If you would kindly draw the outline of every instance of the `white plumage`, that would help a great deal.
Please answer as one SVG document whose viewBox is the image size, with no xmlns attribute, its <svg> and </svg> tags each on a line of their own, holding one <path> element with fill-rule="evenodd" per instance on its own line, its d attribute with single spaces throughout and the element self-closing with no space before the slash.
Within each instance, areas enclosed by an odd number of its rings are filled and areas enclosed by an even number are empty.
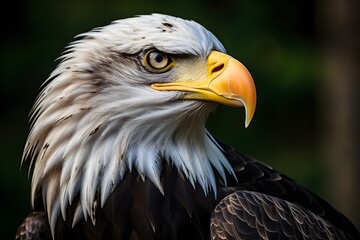
<svg viewBox="0 0 360 240">
<path fill-rule="evenodd" d="M 135 168 L 142 176 L 150 179 L 162 191 L 160 180 L 160 156 L 170 159 L 192 184 L 199 183 L 206 194 L 210 190 L 216 191 L 213 168 L 219 172 L 225 182 L 225 171 L 233 171 L 220 149 L 205 128 L 205 123 L 208 113 L 215 108 L 216 103 L 178 100 L 183 93 L 171 91 L 158 92 L 150 87 L 150 83 L 171 81 L 177 78 L 180 71 L 186 79 L 185 70 L 180 58 L 173 70 L 160 74 L 150 73 L 144 70 L 141 56 L 149 49 L 156 49 L 169 54 L 187 55 L 186 67 L 203 66 L 203 71 L 196 70 L 199 75 L 206 75 L 205 60 L 211 50 L 225 51 L 218 39 L 203 27 L 195 22 L 158 14 L 149 16 L 142 16 L 114 22 L 110 25 L 79 35 L 80 39 L 71 44 L 61 58 L 61 62 L 50 76 L 47 84 L 37 100 L 33 112 L 33 125 L 27 141 L 24 158 L 32 156 L 35 163 L 32 181 L 32 199 L 34 200 L 37 189 L 42 188 L 52 228 L 53 230 L 59 213 L 66 219 L 65 211 L 76 195 L 80 193 L 80 208 L 84 214 L 79 213 L 73 224 L 80 219 L 90 217 L 94 223 L 95 217 L 93 210 L 95 205 L 103 206 L 109 195 L 121 180 L 125 171 Z M 95 201 L 96 192 L 100 193 L 100 203 Z M 160 115 L 162 122 L 158 121 Z"/>
</svg>

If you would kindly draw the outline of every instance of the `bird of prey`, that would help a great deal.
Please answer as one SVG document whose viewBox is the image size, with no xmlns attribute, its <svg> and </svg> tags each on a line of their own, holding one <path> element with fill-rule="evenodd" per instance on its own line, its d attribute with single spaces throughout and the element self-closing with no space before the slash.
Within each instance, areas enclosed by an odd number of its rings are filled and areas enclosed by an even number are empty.
<svg viewBox="0 0 360 240">
<path fill-rule="evenodd" d="M 23 161 L 28 160 L 32 174 L 32 184 L 31 195 L 34 212 L 27 216 L 17 231 L 16 239 L 360 239 L 358 230 L 339 212 L 322 199 L 281 173 L 263 163 L 243 154 L 215 139 L 205 128 L 207 117 L 220 104 L 244 108 L 246 113 L 245 126 L 249 124 L 255 111 L 256 93 L 254 82 L 248 70 L 238 61 L 225 53 L 225 48 L 213 34 L 196 22 L 159 14 L 152 14 L 115 21 L 111 24 L 80 35 L 65 51 L 57 68 L 51 73 L 33 107 L 31 118 L 32 124 L 24 152 Z"/>
</svg>

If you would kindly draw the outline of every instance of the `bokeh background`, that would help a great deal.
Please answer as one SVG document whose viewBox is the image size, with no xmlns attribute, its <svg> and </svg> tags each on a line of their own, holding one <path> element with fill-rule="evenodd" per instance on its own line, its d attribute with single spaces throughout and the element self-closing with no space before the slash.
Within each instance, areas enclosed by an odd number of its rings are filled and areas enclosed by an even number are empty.
<svg viewBox="0 0 360 240">
<path fill-rule="evenodd" d="M 155 12 L 173 15 L 195 20 L 209 29 L 223 42 L 228 52 L 246 65 L 255 79 L 258 93 L 258 105 L 253 121 L 248 129 L 244 128 L 244 111 L 221 106 L 216 114 L 209 119 L 208 126 L 215 136 L 243 152 L 255 157 L 277 168 L 328 200 L 360 226 L 359 193 L 360 117 L 359 45 L 360 41 L 359 0 L 296 0 L 290 1 L 280 0 L 268 1 L 254 0 L 248 1 L 216 0 L 143 0 L 139 1 L 127 0 L 120 1 L 102 0 L 58 1 L 21 0 L 8 2 L 1 7 L 1 58 L 0 101 L 2 105 L 0 121 L 0 213 L 0 239 L 12 239 L 18 226 L 30 209 L 30 182 L 27 168 L 20 169 L 22 150 L 29 130 L 28 114 L 43 82 L 56 65 L 55 60 L 74 36 L 117 19 Z"/>
</svg>

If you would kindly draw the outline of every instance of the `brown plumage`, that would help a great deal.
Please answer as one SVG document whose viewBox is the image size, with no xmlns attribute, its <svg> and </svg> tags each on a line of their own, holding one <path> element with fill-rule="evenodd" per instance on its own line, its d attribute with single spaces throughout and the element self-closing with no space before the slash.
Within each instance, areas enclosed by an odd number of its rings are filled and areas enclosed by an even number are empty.
<svg viewBox="0 0 360 240">
<path fill-rule="evenodd" d="M 225 153 L 236 172 L 237 182 L 229 175 L 227 186 L 218 178 L 218 196 L 216 200 L 211 193 L 207 197 L 198 185 L 194 188 L 177 170 L 169 166 L 163 166 L 162 182 L 164 183 L 164 196 L 147 178 L 144 182 L 137 173 L 128 173 L 123 180 L 111 195 L 103 208 L 98 210 L 96 223 L 82 221 L 72 229 L 69 223 L 62 221 L 60 216 L 57 227 L 56 239 L 224 239 L 305 239 L 357 239 L 359 235 L 356 229 L 344 216 L 323 200 L 284 175 L 258 161 L 241 154 L 230 148 L 223 145 Z M 73 214 L 73 209 L 69 208 L 69 215 Z M 20 227 L 18 232 L 24 232 L 24 228 Z M 48 224 L 47 219 L 43 218 L 44 223 Z M 29 222 L 28 218 L 24 221 Z"/>
</svg>

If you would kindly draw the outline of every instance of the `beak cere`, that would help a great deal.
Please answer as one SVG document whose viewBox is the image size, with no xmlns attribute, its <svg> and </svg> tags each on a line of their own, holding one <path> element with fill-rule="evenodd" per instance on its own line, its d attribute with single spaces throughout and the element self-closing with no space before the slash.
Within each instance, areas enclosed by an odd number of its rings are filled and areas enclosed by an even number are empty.
<svg viewBox="0 0 360 240">
<path fill-rule="evenodd" d="M 245 107 L 246 116 L 245 123 L 245 127 L 248 126 L 254 114 L 256 105 L 256 90 L 253 78 L 245 66 L 235 59 L 228 55 L 217 51 L 212 51 L 209 55 L 206 63 L 207 71 L 207 75 L 206 79 L 193 79 L 190 81 L 179 81 L 168 83 L 157 83 L 150 85 L 153 89 L 161 91 L 185 91 L 191 93 L 183 97 L 186 99 L 212 101 L 227 105 L 234 107 Z"/>
</svg>

